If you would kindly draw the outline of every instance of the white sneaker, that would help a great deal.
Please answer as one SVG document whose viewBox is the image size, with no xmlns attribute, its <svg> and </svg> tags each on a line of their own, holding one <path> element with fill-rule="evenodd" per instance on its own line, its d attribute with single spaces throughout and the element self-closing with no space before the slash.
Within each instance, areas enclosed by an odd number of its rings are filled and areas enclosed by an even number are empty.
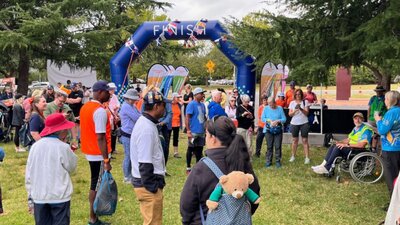
<svg viewBox="0 0 400 225">
<path fill-rule="evenodd" d="M 131 178 L 124 177 L 123 182 L 124 183 L 126 184 L 130 184 L 131 182 Z"/>
<path fill-rule="evenodd" d="M 309 158 L 305 158 L 304 163 L 305 164 L 310 164 L 310 159 Z"/>
<path fill-rule="evenodd" d="M 313 166 L 311 167 L 313 170 L 318 167 L 325 166 L 326 162 L 325 160 L 319 165 Z"/>
<path fill-rule="evenodd" d="M 290 162 L 294 162 L 295 161 L 295 157 L 292 155 L 289 161 Z"/>
<path fill-rule="evenodd" d="M 315 173 L 320 174 L 328 174 L 329 171 L 323 166 L 319 167 L 318 167 L 313 170 Z"/>
</svg>

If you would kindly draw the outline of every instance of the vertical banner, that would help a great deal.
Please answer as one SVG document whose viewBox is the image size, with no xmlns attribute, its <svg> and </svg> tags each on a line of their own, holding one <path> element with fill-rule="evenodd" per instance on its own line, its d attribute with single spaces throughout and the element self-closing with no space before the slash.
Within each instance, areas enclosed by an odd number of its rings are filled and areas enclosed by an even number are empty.
<svg viewBox="0 0 400 225">
<path fill-rule="evenodd" d="M 164 77 L 166 76 L 168 72 L 167 68 L 163 65 L 159 64 L 153 64 L 155 65 L 151 66 L 148 72 L 147 77 L 147 86 L 154 85 L 152 86 L 160 88 Z"/>
<path fill-rule="evenodd" d="M 281 92 L 285 93 L 286 83 L 286 79 L 288 78 L 289 72 L 290 71 L 288 66 L 286 64 L 283 68 L 283 75 L 281 83 Z"/>
<path fill-rule="evenodd" d="M 274 78 L 277 70 L 274 64 L 270 62 L 267 62 L 263 67 L 261 75 L 260 94 L 260 100 L 262 96 L 267 96 L 269 97 L 273 95 L 274 93 L 274 84 L 275 80 Z"/>
<path fill-rule="evenodd" d="M 177 93 L 181 94 L 186 79 L 189 74 L 189 70 L 185 67 L 184 66 L 180 66 L 175 69 L 175 70 L 173 78 L 173 92 L 177 92 Z"/>
<path fill-rule="evenodd" d="M 162 81 L 162 85 L 161 83 L 160 89 L 164 96 L 168 96 L 168 93 L 170 88 L 172 84 L 173 79 L 173 75 L 175 71 L 175 68 L 171 65 L 167 66 L 164 66 L 167 68 L 167 72 L 166 77 L 165 75 Z"/>
</svg>

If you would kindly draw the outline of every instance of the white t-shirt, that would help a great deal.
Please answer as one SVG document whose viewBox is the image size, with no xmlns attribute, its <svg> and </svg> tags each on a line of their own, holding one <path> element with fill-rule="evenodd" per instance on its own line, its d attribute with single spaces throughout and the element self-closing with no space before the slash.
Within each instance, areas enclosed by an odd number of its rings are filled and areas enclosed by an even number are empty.
<svg viewBox="0 0 400 225">
<path fill-rule="evenodd" d="M 141 178 L 139 170 L 139 163 L 149 163 L 153 164 L 154 170 L 154 174 L 165 176 L 165 172 L 166 172 L 164 155 L 157 128 L 155 124 L 144 116 L 140 116 L 135 125 L 132 132 L 130 142 L 130 155 L 132 166 L 132 176 L 136 178 Z"/>
<path fill-rule="evenodd" d="M 101 107 L 100 107 L 94 112 L 93 116 L 93 120 L 95 125 L 95 133 L 98 134 L 104 134 L 106 133 L 107 119 L 107 113 L 105 109 Z M 103 160 L 103 156 L 101 155 L 85 155 L 87 160 L 90 161 L 101 161 Z M 96 141 L 98 140 L 94 140 L 92 141 Z"/>
<path fill-rule="evenodd" d="M 300 111 L 297 111 L 293 116 L 291 120 L 290 124 L 295 125 L 301 125 L 307 123 L 308 123 L 308 117 Z M 294 99 L 293 101 L 291 101 L 288 108 L 290 109 L 288 110 L 295 110 L 297 103 Z M 307 100 L 303 100 L 300 104 L 300 106 L 303 110 L 304 109 L 310 105 Z"/>
</svg>

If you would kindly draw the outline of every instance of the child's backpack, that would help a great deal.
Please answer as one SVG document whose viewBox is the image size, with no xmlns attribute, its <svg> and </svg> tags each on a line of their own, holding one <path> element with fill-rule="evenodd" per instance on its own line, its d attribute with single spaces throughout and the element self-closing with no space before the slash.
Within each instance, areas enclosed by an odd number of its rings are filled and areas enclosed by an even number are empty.
<svg viewBox="0 0 400 225">
<path fill-rule="evenodd" d="M 202 223 L 204 225 L 252 225 L 251 210 L 251 206 L 249 202 L 245 196 L 239 199 L 234 198 L 232 195 L 224 194 L 219 201 L 218 208 L 208 213 L 205 220 L 203 210 L 200 204 L 200 212 Z M 200 160 L 205 163 L 218 179 L 224 175 L 215 163 L 208 157 L 205 157 Z"/>
</svg>

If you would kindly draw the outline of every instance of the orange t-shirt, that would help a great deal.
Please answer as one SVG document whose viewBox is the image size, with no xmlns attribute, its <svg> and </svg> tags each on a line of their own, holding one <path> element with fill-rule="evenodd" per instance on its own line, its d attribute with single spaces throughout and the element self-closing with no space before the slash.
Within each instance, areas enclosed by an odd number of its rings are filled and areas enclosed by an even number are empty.
<svg viewBox="0 0 400 225">
<path fill-rule="evenodd" d="M 286 101 L 286 105 L 289 106 L 291 101 L 293 101 L 294 97 L 294 90 L 290 89 L 286 92 L 286 97 L 285 95 Z"/>
<path fill-rule="evenodd" d="M 260 127 L 264 128 L 265 124 L 266 123 L 262 122 L 261 117 L 265 106 L 264 105 L 260 105 L 258 111 L 258 127 Z"/>
<path fill-rule="evenodd" d="M 144 102 L 143 98 L 141 99 L 137 101 L 136 101 L 135 105 L 139 112 L 143 111 L 142 110 L 143 100 Z"/>
<path fill-rule="evenodd" d="M 180 105 L 177 103 L 173 103 L 172 106 L 172 127 L 180 127 L 181 123 L 180 124 L 181 118 L 181 112 Z"/>
<path fill-rule="evenodd" d="M 276 101 L 276 105 L 281 106 L 283 108 L 287 107 L 286 106 L 286 101 L 285 100 L 277 99 Z"/>
</svg>

